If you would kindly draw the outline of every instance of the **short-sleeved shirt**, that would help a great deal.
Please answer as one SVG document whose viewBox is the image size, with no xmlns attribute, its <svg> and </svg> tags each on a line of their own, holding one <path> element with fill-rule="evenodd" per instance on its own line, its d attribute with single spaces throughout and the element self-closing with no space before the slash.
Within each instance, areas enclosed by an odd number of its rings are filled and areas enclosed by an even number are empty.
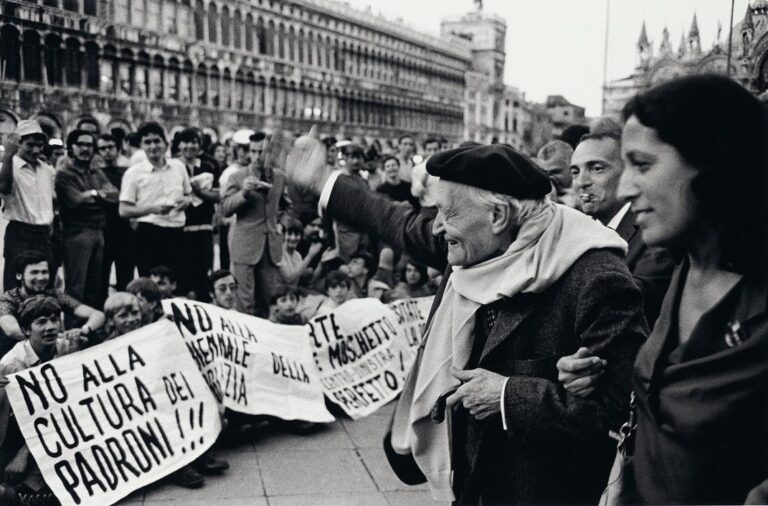
<svg viewBox="0 0 768 506">
<path fill-rule="evenodd" d="M 161 205 L 173 205 L 181 198 L 190 194 L 192 190 L 186 167 L 179 160 L 167 159 L 164 168 L 155 168 L 149 161 L 141 162 L 130 167 L 123 176 L 119 202 L 126 202 L 141 207 Z M 185 211 L 173 211 L 165 215 L 151 214 L 140 217 L 136 221 L 168 228 L 179 228 L 184 227 L 186 219 Z"/>
<path fill-rule="evenodd" d="M 17 287 L 6 291 L 0 297 L 0 316 L 11 316 L 18 317 L 18 312 L 22 303 L 32 296 L 26 296 L 21 292 L 21 288 Z M 72 297 L 57 289 L 47 289 L 43 295 L 55 298 L 65 313 L 70 314 L 74 313 L 75 309 L 83 304 Z"/>
<path fill-rule="evenodd" d="M 15 344 L 13 348 L 0 359 L 0 374 L 5 375 L 25 370 L 38 365 L 43 362 L 34 350 L 28 338 Z M 63 339 L 59 338 L 56 343 L 57 350 L 55 356 L 60 355 L 62 349 L 65 344 Z"/>
<path fill-rule="evenodd" d="M 2 196 L 3 204 L 3 213 L 6 219 L 33 225 L 51 225 L 54 217 L 53 207 L 55 171 L 50 165 L 41 161 L 34 167 L 17 155 L 12 158 L 13 168 L 13 182 L 11 192 Z"/>
</svg>

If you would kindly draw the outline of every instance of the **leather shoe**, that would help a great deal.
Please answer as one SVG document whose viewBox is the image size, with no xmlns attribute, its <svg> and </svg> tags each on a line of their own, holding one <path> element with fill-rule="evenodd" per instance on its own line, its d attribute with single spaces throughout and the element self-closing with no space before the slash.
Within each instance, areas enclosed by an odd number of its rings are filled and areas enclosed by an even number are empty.
<svg viewBox="0 0 768 506">
<path fill-rule="evenodd" d="M 186 488 L 194 489 L 202 487 L 205 483 L 205 479 L 202 475 L 189 465 L 187 465 L 170 475 L 169 479 L 174 484 Z"/>
<path fill-rule="evenodd" d="M 229 469 L 229 465 L 228 462 L 222 459 L 218 459 L 206 453 L 193 462 L 192 466 L 200 473 L 204 475 L 214 475 L 219 474 Z"/>
</svg>

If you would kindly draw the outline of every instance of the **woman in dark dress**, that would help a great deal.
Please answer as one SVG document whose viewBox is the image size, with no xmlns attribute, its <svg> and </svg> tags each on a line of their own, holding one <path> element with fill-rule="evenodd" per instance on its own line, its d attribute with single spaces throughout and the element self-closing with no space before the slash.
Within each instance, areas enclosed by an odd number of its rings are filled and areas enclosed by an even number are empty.
<svg viewBox="0 0 768 506">
<path fill-rule="evenodd" d="M 768 476 L 768 296 L 766 240 L 768 233 L 768 129 L 765 109 L 753 95 L 732 80 L 719 76 L 699 75 L 665 83 L 637 96 L 625 106 L 622 153 L 626 164 L 618 193 L 630 201 L 644 240 L 649 246 L 669 248 L 680 258 L 653 332 L 638 354 L 633 373 L 637 425 L 628 448 L 634 447 L 632 465 L 624 468 L 629 502 L 656 504 L 743 504 L 753 489 L 750 501 L 764 501 L 757 488 Z M 595 370 L 574 373 L 573 363 L 588 363 L 583 356 L 560 361 L 561 379 L 572 393 L 583 396 L 588 390 L 573 388 L 575 377 L 584 384 Z"/>
</svg>

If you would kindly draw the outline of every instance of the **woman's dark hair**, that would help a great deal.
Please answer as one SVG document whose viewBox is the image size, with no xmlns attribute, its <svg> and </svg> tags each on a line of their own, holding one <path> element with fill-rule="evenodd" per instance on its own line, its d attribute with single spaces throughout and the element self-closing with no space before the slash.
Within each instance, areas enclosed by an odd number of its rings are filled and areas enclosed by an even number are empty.
<svg viewBox="0 0 768 506">
<path fill-rule="evenodd" d="M 675 148 L 698 172 L 692 183 L 692 190 L 697 202 L 697 209 L 703 222 L 713 225 L 719 236 L 723 250 L 723 267 L 741 273 L 765 273 L 768 238 L 768 117 L 765 109 L 756 97 L 739 84 L 724 76 L 701 74 L 667 82 L 634 97 L 623 109 L 624 121 L 634 116 L 642 125 L 654 129 L 661 140 Z"/>
<path fill-rule="evenodd" d="M 400 273 L 400 278 L 402 282 L 407 283 L 405 273 L 406 275 L 407 266 L 411 265 L 418 271 L 420 275 L 420 279 L 416 286 L 417 288 L 422 286 L 426 284 L 429 280 L 427 266 L 421 263 L 415 261 L 409 260 L 403 266 Z"/>
</svg>

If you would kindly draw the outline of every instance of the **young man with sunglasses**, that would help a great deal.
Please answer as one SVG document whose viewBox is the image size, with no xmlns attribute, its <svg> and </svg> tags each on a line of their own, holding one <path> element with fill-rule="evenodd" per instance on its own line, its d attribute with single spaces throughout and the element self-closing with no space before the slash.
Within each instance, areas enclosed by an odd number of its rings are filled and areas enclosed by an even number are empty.
<svg viewBox="0 0 768 506">
<path fill-rule="evenodd" d="M 91 163 L 96 145 L 96 134 L 89 131 L 76 129 L 67 136 L 66 143 L 68 154 L 68 161 L 56 174 L 55 185 L 62 225 L 66 293 L 89 306 L 99 308 L 104 304 L 101 298 L 102 288 L 102 260 L 104 249 L 104 229 L 106 225 L 107 207 L 116 205 L 118 201 L 118 191 L 100 168 L 94 167 Z"/>
<path fill-rule="evenodd" d="M 12 135 L 5 140 L 5 154 L 0 172 L 0 195 L 3 201 L 3 215 L 10 222 L 6 228 L 4 248 L 5 267 L 3 275 L 3 285 L 6 290 L 15 286 L 14 267 L 18 260 L 24 255 L 35 252 L 43 253 L 50 261 L 52 255 L 51 234 L 54 215 L 53 206 L 54 183 L 55 171 L 52 167 L 40 159 L 47 137 L 36 120 L 21 120 Z"/>
</svg>

